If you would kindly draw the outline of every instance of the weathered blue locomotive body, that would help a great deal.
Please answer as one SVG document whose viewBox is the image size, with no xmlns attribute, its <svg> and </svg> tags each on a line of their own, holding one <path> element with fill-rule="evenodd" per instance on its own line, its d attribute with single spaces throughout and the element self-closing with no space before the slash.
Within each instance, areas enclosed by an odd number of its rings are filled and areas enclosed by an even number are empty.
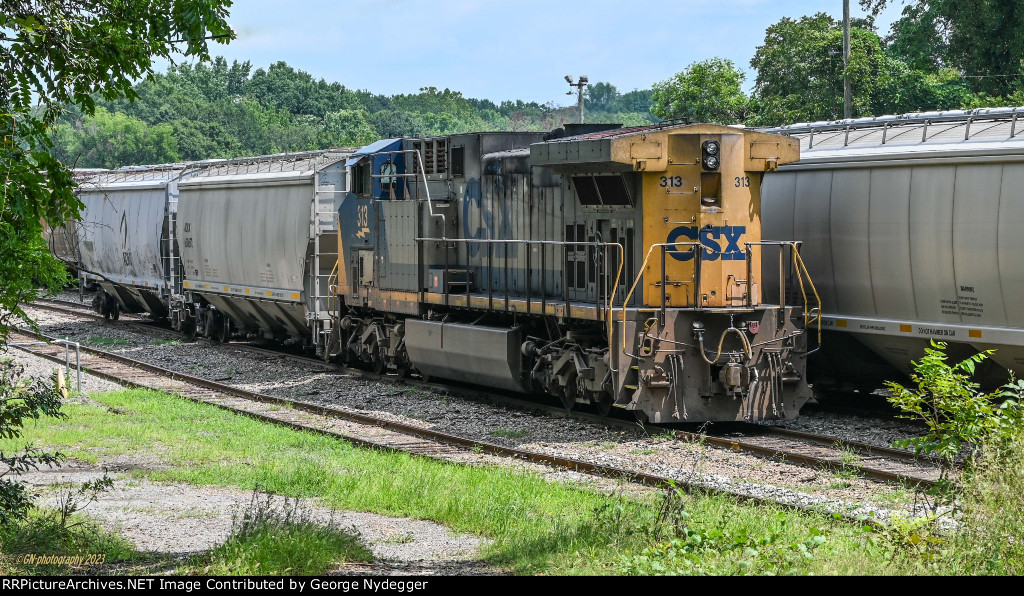
<svg viewBox="0 0 1024 596">
<path fill-rule="evenodd" d="M 560 397 L 567 408 L 588 402 L 604 413 L 616 405 L 656 422 L 679 420 L 750 420 L 793 417 L 811 394 L 804 377 L 805 333 L 811 310 L 786 304 L 786 288 L 776 289 L 777 305 L 762 303 L 761 252 L 772 251 L 780 266 L 802 270 L 795 243 L 764 243 L 760 237 L 760 176 L 764 171 L 797 158 L 795 143 L 769 135 L 710 125 L 625 128 L 596 126 L 545 136 L 538 133 L 481 133 L 385 141 L 359 151 L 350 161 L 350 186 L 339 208 L 339 262 L 330 284 L 335 325 L 321 340 L 326 356 L 367 362 L 378 370 L 412 371 L 525 392 L 546 392 Z"/>
</svg>

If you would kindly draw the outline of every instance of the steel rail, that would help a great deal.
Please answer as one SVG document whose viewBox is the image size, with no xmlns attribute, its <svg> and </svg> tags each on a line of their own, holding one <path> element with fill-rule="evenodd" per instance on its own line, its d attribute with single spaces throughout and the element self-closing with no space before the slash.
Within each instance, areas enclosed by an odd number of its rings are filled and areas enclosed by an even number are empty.
<svg viewBox="0 0 1024 596">
<path fill-rule="evenodd" d="M 497 454 L 520 457 L 525 453 L 500 446 L 433 431 L 426 431 L 419 427 L 313 404 L 249 392 L 197 377 L 144 363 L 105 351 L 83 348 L 87 352 L 101 354 L 129 365 L 138 364 L 158 374 L 200 385 L 238 397 L 271 403 L 283 404 L 318 415 L 338 417 L 362 424 L 368 424 L 407 434 L 412 434 L 468 448 L 477 448 Z M 747 440 L 669 429 L 675 438 L 685 442 L 706 444 L 814 468 L 836 471 L 852 471 L 864 477 L 878 481 L 927 488 L 935 485 L 933 480 L 855 463 L 849 463 L 783 448 L 761 445 Z M 563 409 L 492 392 L 404 378 L 403 383 L 420 388 L 444 391 L 467 397 L 489 400 L 507 406 L 543 410 L 549 414 L 576 418 L 603 425 L 635 430 L 638 423 L 579 412 L 567 412 Z M 757 425 L 753 425 L 757 432 L 786 437 L 832 448 L 849 447 L 859 454 L 875 457 L 884 457 L 905 462 L 921 461 L 908 452 L 791 430 Z M 272 354 L 331 369 L 354 373 L 365 378 L 386 379 L 386 375 L 325 363 L 320 360 L 239 343 L 225 345 L 249 351 Z M 102 316 L 46 304 L 36 304 L 43 308 L 104 320 Z M 156 327 L 128 321 L 128 324 L 159 332 L 175 333 Z"/>
<path fill-rule="evenodd" d="M 465 448 L 501 455 L 614 478 L 623 478 L 633 482 L 657 487 L 672 486 L 696 488 L 692 483 L 652 474 L 501 446 L 486 442 L 473 440 L 416 426 L 314 404 L 262 394 L 228 386 L 206 379 L 174 371 L 101 350 L 83 347 L 83 353 L 147 372 L 157 376 L 180 381 L 231 396 L 257 402 L 283 406 L 321 416 L 349 421 L 390 430 Z M 322 429 L 318 429 L 273 417 L 203 400 L 199 397 L 180 394 L 184 398 L 216 406 L 223 409 L 265 421 L 290 427 L 299 430 L 307 430 L 339 438 L 369 447 L 398 451 L 405 450 Z M 94 366 L 83 362 L 83 369 L 98 377 L 139 388 L 155 389 L 149 385 L 100 370 Z M 20 327 L 17 333 L 45 341 L 56 339 Z M 26 352 L 52 360 L 52 356 L 31 346 L 16 346 Z"/>
</svg>

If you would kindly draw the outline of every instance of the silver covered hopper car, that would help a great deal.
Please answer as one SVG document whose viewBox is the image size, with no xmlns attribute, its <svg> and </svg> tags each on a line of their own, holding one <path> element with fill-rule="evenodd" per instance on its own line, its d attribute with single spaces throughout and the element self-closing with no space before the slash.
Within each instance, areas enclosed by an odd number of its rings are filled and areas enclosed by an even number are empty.
<svg viewBox="0 0 1024 596">
<path fill-rule="evenodd" d="M 331 330 L 327 307 L 328 281 L 337 261 L 337 207 L 347 186 L 346 160 L 352 151 L 319 151 L 307 153 L 248 158 L 208 165 L 181 183 L 177 222 L 178 240 L 184 280 L 182 295 L 172 309 L 172 324 L 182 331 L 225 340 L 237 335 L 311 344 L 312 338 Z"/>
<path fill-rule="evenodd" d="M 147 312 L 157 317 L 167 316 L 171 299 L 180 281 L 174 251 L 173 225 L 177 202 L 177 183 L 189 170 L 183 164 L 137 167 L 99 174 L 79 182 L 77 193 L 84 206 L 77 225 L 78 263 L 83 283 L 98 283 L 103 290 L 97 294 L 93 304 L 97 311 L 111 318 L 117 318 L 120 312 Z"/>
<path fill-rule="evenodd" d="M 1024 129 L 1024 108 L 1004 108 L 896 116 L 787 126 L 769 130 L 799 139 L 801 159 L 765 176 L 762 193 L 765 236 L 805 240 L 803 255 L 823 300 L 823 323 L 828 335 L 822 345 L 836 365 L 826 376 L 847 374 L 866 379 L 863 359 L 849 357 L 850 352 L 865 347 L 904 373 L 932 339 L 949 343 L 955 357 L 995 348 L 993 359 L 999 366 L 985 372 L 996 383 L 1010 370 L 1024 371 Z"/>
</svg>

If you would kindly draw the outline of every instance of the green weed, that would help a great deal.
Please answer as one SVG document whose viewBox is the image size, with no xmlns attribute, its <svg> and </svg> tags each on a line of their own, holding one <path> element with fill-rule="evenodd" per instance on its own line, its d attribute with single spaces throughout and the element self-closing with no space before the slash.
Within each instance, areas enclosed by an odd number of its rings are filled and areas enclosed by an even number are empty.
<svg viewBox="0 0 1024 596">
<path fill-rule="evenodd" d="M 130 345 L 130 342 L 126 340 L 118 338 L 111 338 L 100 336 L 90 336 L 83 343 L 94 346 L 103 347 L 110 347 Z"/>
<path fill-rule="evenodd" d="M 340 528 L 333 520 L 322 522 L 314 520 L 310 510 L 301 506 L 298 500 L 286 498 L 280 507 L 273 496 L 254 493 L 249 505 L 242 515 L 234 517 L 231 535 L 226 542 L 193 560 L 192 574 L 199 570 L 210 575 L 292 575 L 299 576 L 322 575 L 339 563 L 354 561 L 373 561 L 373 554 L 363 544 L 357 532 Z"/>
</svg>

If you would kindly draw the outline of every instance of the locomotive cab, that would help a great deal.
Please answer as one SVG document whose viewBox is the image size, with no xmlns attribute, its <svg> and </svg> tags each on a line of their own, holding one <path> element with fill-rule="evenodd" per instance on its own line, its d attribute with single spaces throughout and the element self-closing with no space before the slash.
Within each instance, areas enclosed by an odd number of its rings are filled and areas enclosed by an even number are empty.
<svg viewBox="0 0 1024 596">
<path fill-rule="evenodd" d="M 727 127 L 706 124 L 604 132 L 558 140 L 533 149 L 533 164 L 554 169 L 570 180 L 578 208 L 575 220 L 614 218 L 639 221 L 643 236 L 638 244 L 623 243 L 624 267 L 615 259 L 596 264 L 616 280 L 599 299 L 605 298 L 610 350 L 608 360 L 614 406 L 628 409 L 653 422 L 780 419 L 794 417 L 812 394 L 804 376 L 807 347 L 804 329 L 818 311 L 811 285 L 799 255 L 799 242 L 769 242 L 761 238 L 760 184 L 763 173 L 799 158 L 799 145 L 785 138 Z M 795 270 L 799 288 L 772 287 L 766 296 L 762 267 Z M 617 186 L 607 179 L 615 174 L 624 182 Z M 591 384 L 581 388 L 592 395 L 598 388 Z M 567 227 L 566 242 L 582 240 L 569 234 Z M 633 189 L 626 202 L 624 189 Z M 582 379 L 583 367 L 573 375 Z"/>
</svg>

